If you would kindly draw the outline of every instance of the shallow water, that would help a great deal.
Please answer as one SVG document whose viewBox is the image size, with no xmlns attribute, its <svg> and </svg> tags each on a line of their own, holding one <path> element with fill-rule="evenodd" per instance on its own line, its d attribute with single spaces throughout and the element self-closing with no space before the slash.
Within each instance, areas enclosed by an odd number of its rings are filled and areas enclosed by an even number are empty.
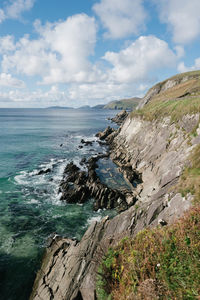
<svg viewBox="0 0 200 300">
<path fill-rule="evenodd" d="M 37 109 L 0 109 L 0 299 L 11 300 L 24 300 L 28 298 L 36 271 L 39 265 L 45 244 L 49 236 L 54 233 L 69 237 L 74 237 L 80 239 L 91 221 L 113 212 L 104 211 L 92 212 L 92 200 L 83 205 L 72 205 L 63 203 L 59 200 L 58 187 L 65 165 L 72 160 L 78 164 L 83 157 L 88 157 L 99 152 L 107 151 L 96 142 L 95 133 L 105 128 L 109 123 L 106 117 L 112 117 L 117 112 L 101 110 L 59 110 Z M 82 138 L 94 141 L 92 147 L 85 146 L 79 150 L 78 146 Z M 38 171 L 49 169 L 49 173 L 38 175 Z"/>
<path fill-rule="evenodd" d="M 111 188 L 119 190 L 123 192 L 123 191 L 127 190 L 131 191 L 131 188 L 125 180 L 122 173 L 119 170 L 117 166 L 117 165 L 114 164 L 110 158 L 103 158 L 105 159 L 100 159 L 97 164 L 98 164 L 97 173 L 102 182 L 104 183 Z"/>
</svg>

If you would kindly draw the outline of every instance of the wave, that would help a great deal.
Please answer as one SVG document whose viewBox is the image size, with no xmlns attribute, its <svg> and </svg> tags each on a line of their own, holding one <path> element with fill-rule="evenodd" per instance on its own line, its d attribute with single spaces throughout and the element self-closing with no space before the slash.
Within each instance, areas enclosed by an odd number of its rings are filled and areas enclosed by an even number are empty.
<svg viewBox="0 0 200 300">
<path fill-rule="evenodd" d="M 94 216 L 90 218 L 89 218 L 87 222 L 88 224 L 89 225 L 90 225 L 94 222 L 100 222 L 102 218 L 102 216 Z"/>
</svg>

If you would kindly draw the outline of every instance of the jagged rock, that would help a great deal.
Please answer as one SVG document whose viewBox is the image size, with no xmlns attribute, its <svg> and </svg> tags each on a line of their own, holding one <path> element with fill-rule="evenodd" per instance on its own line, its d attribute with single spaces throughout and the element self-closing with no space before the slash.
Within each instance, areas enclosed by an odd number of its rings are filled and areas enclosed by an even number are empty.
<svg viewBox="0 0 200 300">
<path fill-rule="evenodd" d="M 76 172 L 80 170 L 73 162 L 71 162 L 68 164 L 67 165 L 64 170 L 64 174 L 69 173 L 71 173 Z"/>
<path fill-rule="evenodd" d="M 80 242 L 63 238 L 54 239 L 46 251 L 43 260 L 41 268 L 37 275 L 30 300 L 49 300 L 53 299 L 58 300 L 64 299 L 71 300 L 77 299 L 90 300 L 96 300 L 96 276 L 98 271 L 98 267 L 102 257 L 107 251 L 109 247 L 117 245 L 120 240 L 124 237 L 134 237 L 136 234 L 147 226 L 146 220 L 151 220 L 149 226 L 151 227 L 159 224 L 160 216 L 169 224 L 176 214 L 176 208 L 173 204 L 171 207 L 163 204 L 161 209 L 161 204 L 158 200 L 154 205 L 154 212 L 157 211 L 159 213 L 152 219 L 152 213 L 149 209 L 151 202 L 141 203 L 134 206 L 110 220 L 106 217 L 100 222 L 94 222 L 88 229 Z M 177 204 L 181 208 L 180 215 L 187 209 L 191 202 L 186 199 L 184 201 L 179 198 L 181 202 Z"/>
<path fill-rule="evenodd" d="M 102 132 L 100 132 L 96 134 L 96 137 L 99 137 L 100 140 L 105 140 L 110 134 L 114 132 L 114 129 L 109 126 Z"/>
<path fill-rule="evenodd" d="M 80 164 L 81 165 L 85 165 L 87 160 L 86 159 L 85 157 L 81 159 Z"/>
<path fill-rule="evenodd" d="M 115 117 L 111 119 L 111 121 L 117 123 L 115 124 L 121 125 L 127 117 L 128 116 L 128 112 L 126 110 L 122 110 L 124 111 L 119 112 Z"/>
<path fill-rule="evenodd" d="M 52 169 L 49 168 L 45 169 L 43 171 L 43 169 L 39 171 L 38 171 L 37 175 L 41 175 L 46 174 L 51 172 L 51 170 Z"/>
<path fill-rule="evenodd" d="M 83 139 L 81 139 L 81 143 L 86 145 L 87 146 L 92 146 L 93 142 L 91 141 L 86 141 Z"/>
<path fill-rule="evenodd" d="M 130 204 L 131 206 L 134 201 L 129 201 L 129 205 L 126 200 L 126 195 L 120 191 L 111 188 L 102 183 L 98 177 L 95 170 L 98 167 L 97 162 L 99 158 L 105 157 L 105 154 L 102 154 L 95 157 L 91 157 L 87 162 L 88 168 L 88 172 L 82 171 L 75 165 L 72 162 L 67 165 L 64 171 L 64 175 L 63 179 L 60 184 L 59 193 L 63 194 L 61 195 L 60 200 L 65 201 L 69 203 L 82 203 L 91 198 L 95 198 L 94 206 L 94 210 L 105 208 L 109 209 L 116 208 L 120 211 L 126 210 Z"/>
</svg>

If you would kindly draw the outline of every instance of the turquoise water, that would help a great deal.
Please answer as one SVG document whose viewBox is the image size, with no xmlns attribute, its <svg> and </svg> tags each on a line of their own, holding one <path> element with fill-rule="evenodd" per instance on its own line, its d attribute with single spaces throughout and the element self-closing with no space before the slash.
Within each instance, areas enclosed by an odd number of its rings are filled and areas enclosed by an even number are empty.
<svg viewBox="0 0 200 300">
<path fill-rule="evenodd" d="M 0 109 L 0 299 L 11 300 L 23 300 L 28 299 L 36 272 L 38 268 L 44 248 L 50 235 L 54 233 L 61 235 L 80 239 L 89 224 L 95 219 L 99 219 L 109 212 L 105 211 L 92 212 L 92 200 L 83 205 L 71 205 L 63 203 L 59 200 L 58 188 L 64 168 L 68 162 L 72 160 L 78 165 L 82 157 L 88 157 L 96 153 L 106 151 L 96 142 L 95 133 L 105 128 L 109 123 L 106 117 L 112 117 L 117 112 L 101 110 L 64 110 L 42 109 Z M 82 138 L 93 141 L 93 145 L 77 149 Z M 38 175 L 38 171 L 49 169 L 49 173 Z"/>
</svg>

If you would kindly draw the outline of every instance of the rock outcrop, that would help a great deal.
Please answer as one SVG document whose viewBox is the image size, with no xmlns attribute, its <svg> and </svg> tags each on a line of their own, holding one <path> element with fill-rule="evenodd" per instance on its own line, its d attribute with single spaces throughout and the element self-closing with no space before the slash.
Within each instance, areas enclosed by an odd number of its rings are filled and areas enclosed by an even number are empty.
<svg viewBox="0 0 200 300">
<path fill-rule="evenodd" d="M 55 238 L 46 250 L 41 268 L 37 275 L 30 300 L 49 300 L 53 299 L 60 300 L 76 300 L 80 299 L 87 300 L 96 300 L 96 289 L 95 282 L 99 263 L 103 255 L 107 252 L 108 248 L 115 245 L 124 237 L 132 237 L 146 226 L 154 226 L 158 224 L 161 219 L 168 223 L 173 221 L 174 216 L 179 217 L 190 205 L 190 199 L 182 199 L 181 195 L 176 195 L 170 202 L 170 207 L 167 202 L 163 203 L 157 200 L 152 204 L 151 202 L 145 203 L 138 207 L 133 206 L 128 210 L 122 213 L 111 220 L 105 218 L 100 222 L 94 222 L 87 231 L 80 242 L 63 238 Z"/>
<path fill-rule="evenodd" d="M 126 110 L 122 110 L 121 112 L 117 114 L 114 118 L 111 118 L 111 121 L 116 123 L 116 124 L 120 125 L 124 122 L 128 115 L 128 112 Z"/>
<path fill-rule="evenodd" d="M 127 191 L 122 192 L 116 189 L 113 189 L 102 183 L 97 175 L 96 171 L 97 165 L 97 161 L 101 158 L 107 156 L 103 154 L 90 158 L 87 163 L 88 167 L 88 171 L 82 171 L 75 165 L 72 162 L 67 165 L 64 171 L 63 179 L 60 185 L 59 193 L 62 193 L 60 200 L 65 201 L 68 203 L 83 203 L 87 200 L 91 198 L 95 198 L 94 206 L 94 210 L 103 209 L 103 208 L 110 209 L 116 208 L 118 211 L 122 211 L 128 208 L 128 206 L 134 204 L 134 197 L 131 192 Z"/>
</svg>

